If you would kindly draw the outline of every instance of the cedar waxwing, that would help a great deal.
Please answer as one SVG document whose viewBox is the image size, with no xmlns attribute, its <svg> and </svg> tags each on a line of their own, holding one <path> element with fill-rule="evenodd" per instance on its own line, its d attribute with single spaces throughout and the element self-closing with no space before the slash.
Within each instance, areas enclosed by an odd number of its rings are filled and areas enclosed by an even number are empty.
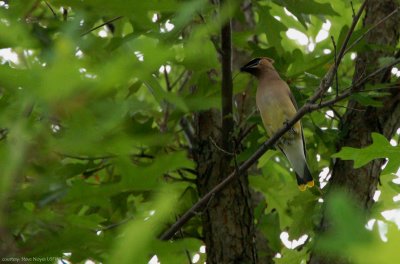
<svg viewBox="0 0 400 264">
<path fill-rule="evenodd" d="M 247 72 L 255 76 L 259 82 L 256 95 L 256 103 L 261 115 L 262 120 L 268 135 L 271 136 L 278 130 L 284 126 L 296 113 L 297 109 L 297 105 L 293 96 L 286 82 L 281 79 L 278 73 L 272 65 L 274 61 L 269 58 L 263 57 L 252 60 L 240 69 L 243 72 Z M 308 187 L 314 187 L 314 182 L 306 161 L 305 145 L 301 123 L 298 121 L 290 130 L 283 135 L 276 145 L 287 158 L 291 164 L 295 172 L 299 188 L 302 192 Z"/>
</svg>

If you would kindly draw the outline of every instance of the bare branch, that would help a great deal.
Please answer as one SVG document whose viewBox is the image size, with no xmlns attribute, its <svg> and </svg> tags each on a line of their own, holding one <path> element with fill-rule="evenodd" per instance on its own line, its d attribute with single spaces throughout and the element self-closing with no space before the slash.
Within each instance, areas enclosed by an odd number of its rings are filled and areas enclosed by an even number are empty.
<svg viewBox="0 0 400 264">
<path fill-rule="evenodd" d="M 210 135 L 209 139 L 213 146 L 219 151 L 223 153 L 228 156 L 234 156 L 234 153 L 229 152 L 226 150 L 225 150 L 219 146 L 218 145 Z"/>
<path fill-rule="evenodd" d="M 192 128 L 189 121 L 188 121 L 186 117 L 182 117 L 180 120 L 180 126 L 181 126 L 184 133 L 184 135 L 189 145 L 189 149 L 192 149 L 194 144 L 196 143 L 195 136 Z"/>
<path fill-rule="evenodd" d="M 163 72 L 165 80 L 167 91 L 171 91 L 172 90 L 172 86 L 171 86 L 168 73 L 167 69 L 166 65 L 167 67 L 167 64 L 162 66 L 164 66 Z"/>
<path fill-rule="evenodd" d="M 1 128 L 0 131 L 0 141 L 6 138 L 9 131 L 7 128 Z"/>
<path fill-rule="evenodd" d="M 336 95 L 337 97 L 339 93 L 339 89 L 338 84 L 339 86 L 338 79 L 338 73 L 337 56 L 337 49 L 335 41 L 333 36 L 331 36 L 332 43 L 334 48 L 334 54 L 335 66 L 337 69 L 335 73 L 336 90 Z"/>
<path fill-rule="evenodd" d="M 309 103 L 313 103 L 320 98 L 321 98 L 326 91 L 332 83 L 334 77 L 340 64 L 343 57 L 346 51 L 346 48 L 350 39 L 351 35 L 352 35 L 359 20 L 366 6 L 366 4 L 368 0 L 365 0 L 361 6 L 357 13 L 353 18 L 352 23 L 347 34 L 339 52 L 337 56 L 336 64 L 335 62 L 333 66 L 333 67 L 330 68 L 325 76 L 322 80 L 320 84 L 319 88 L 315 94 L 310 98 Z"/>
<path fill-rule="evenodd" d="M 123 16 L 120 16 L 116 17 L 101 24 L 100 25 L 90 29 L 89 30 L 85 32 L 80 35 L 81 37 L 86 35 L 90 33 L 99 28 L 111 23 L 120 19 L 124 17 Z"/>
<path fill-rule="evenodd" d="M 241 133 L 240 134 L 237 140 L 237 144 L 240 144 L 250 133 L 257 125 L 258 124 L 252 124 L 252 125 L 248 127 Z"/>
<path fill-rule="evenodd" d="M 27 12 L 24 16 L 24 20 L 26 21 L 36 9 L 39 6 L 40 2 L 41 1 L 37 0 L 32 4 L 32 6 Z"/>
<path fill-rule="evenodd" d="M 238 175 L 242 174 L 246 171 L 269 149 L 277 142 L 282 135 L 283 135 L 298 121 L 306 114 L 320 109 L 326 107 L 331 106 L 340 101 L 350 96 L 354 91 L 353 87 L 361 85 L 371 78 L 388 68 L 400 63 L 400 59 L 379 69 L 370 74 L 346 89 L 348 90 L 331 100 L 326 101 L 319 104 L 313 104 L 307 103 L 298 110 L 297 114 L 272 136 L 257 149 L 250 158 L 247 159 L 244 163 L 240 165 L 238 169 L 233 172 L 206 194 L 187 211 L 164 233 L 160 237 L 161 240 L 168 240 L 190 219 L 203 207 L 207 204 L 210 198 L 223 189 Z"/>
<path fill-rule="evenodd" d="M 128 222 L 134 218 L 131 216 L 117 223 L 111 224 L 100 229 L 101 230 L 96 230 L 96 232 L 101 231 L 105 231 L 113 229 L 122 225 Z"/>
<path fill-rule="evenodd" d="M 57 19 L 58 18 L 57 15 L 51 5 L 46 1 L 44 1 L 47 6 L 51 11 L 55 19 L 56 18 Z"/>
<path fill-rule="evenodd" d="M 375 24 L 373 25 L 365 32 L 352 43 L 351 44 L 346 50 L 345 53 L 346 53 L 349 51 L 356 45 L 370 32 L 378 26 L 387 20 L 399 11 L 399 8 L 396 8 L 396 9 L 386 16 L 379 21 Z"/>
<path fill-rule="evenodd" d="M 60 156 L 65 158 L 69 158 L 79 160 L 89 160 L 87 161 L 101 160 L 113 158 L 114 158 L 118 157 L 116 155 L 98 156 L 97 157 L 81 156 L 68 154 L 57 152 L 54 153 Z"/>
<path fill-rule="evenodd" d="M 222 67 L 222 82 L 221 86 L 222 108 L 222 131 L 221 135 L 222 149 L 230 152 L 231 148 L 230 143 L 233 130 L 233 94 L 232 71 L 232 66 L 231 68 L 232 61 L 231 32 L 231 22 L 230 20 L 222 27 L 221 31 Z"/>
<path fill-rule="evenodd" d="M 252 156 L 245 161 L 222 181 L 206 194 L 187 211 L 165 232 L 160 237 L 161 240 L 168 240 L 189 220 L 202 208 L 207 204 L 211 197 L 226 187 L 237 175 L 241 175 L 246 171 L 269 149 L 297 122 L 306 114 L 324 107 L 332 105 L 339 101 L 348 97 L 351 93 L 353 86 L 361 84 L 358 82 L 351 87 L 342 95 L 337 96 L 336 98 L 328 101 L 330 103 L 322 102 L 319 104 L 314 104 L 324 93 L 332 83 L 334 75 L 344 55 L 348 42 L 363 11 L 368 0 L 366 0 L 362 5 L 356 16 L 354 18 L 351 26 L 337 57 L 337 62 L 330 68 L 320 84 L 319 88 L 305 105 L 299 109 L 295 116 L 290 120 L 280 129 L 257 149 L 252 155 Z M 364 82 L 373 76 L 371 74 L 361 80 Z M 375 75 L 387 68 L 386 67 L 374 72 Z"/>
<path fill-rule="evenodd" d="M 352 16 L 354 19 L 355 15 L 355 11 L 354 6 L 352 1 L 349 3 L 351 4 L 352 12 Z"/>
<path fill-rule="evenodd" d="M 168 128 L 168 121 L 170 114 L 170 105 L 166 100 L 165 103 L 165 107 L 163 119 L 160 124 L 160 131 L 164 133 L 165 132 L 167 132 Z M 172 88 L 170 82 L 168 73 L 166 67 L 168 65 L 163 65 L 163 72 L 165 80 L 166 88 L 168 92 L 171 92 Z"/>
<path fill-rule="evenodd" d="M 361 86 L 363 84 L 371 78 L 377 75 L 383 71 L 387 69 L 392 67 L 397 64 L 400 63 L 400 58 L 398 59 L 393 61 L 393 62 L 386 65 L 378 69 L 360 80 L 357 81 L 353 84 L 347 88 L 345 90 L 343 93 L 333 99 L 317 104 L 313 104 L 309 105 L 310 109 L 311 110 L 315 110 L 329 106 L 333 105 L 342 100 L 350 96 L 351 94 L 361 92 L 366 92 L 364 91 L 355 91 L 354 88 L 357 87 Z"/>
<path fill-rule="evenodd" d="M 187 71 L 184 70 L 170 86 L 172 90 L 176 85 L 183 77 Z M 180 88 L 179 90 L 181 90 Z M 185 83 L 185 80 L 184 81 Z"/>
</svg>

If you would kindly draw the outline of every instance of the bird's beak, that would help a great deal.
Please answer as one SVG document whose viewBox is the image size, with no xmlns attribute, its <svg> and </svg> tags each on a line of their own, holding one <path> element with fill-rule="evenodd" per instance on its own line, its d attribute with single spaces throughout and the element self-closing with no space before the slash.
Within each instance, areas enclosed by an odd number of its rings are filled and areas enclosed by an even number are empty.
<svg viewBox="0 0 400 264">
<path fill-rule="evenodd" d="M 251 61 L 245 65 L 240 68 L 241 73 L 242 72 L 246 72 L 250 73 L 254 72 L 255 68 L 256 70 L 259 63 L 259 59 L 255 59 Z"/>
<path fill-rule="evenodd" d="M 252 66 L 244 66 L 240 68 L 240 71 L 243 72 L 251 72 L 253 71 L 251 70 L 256 68 L 256 65 Z"/>
</svg>

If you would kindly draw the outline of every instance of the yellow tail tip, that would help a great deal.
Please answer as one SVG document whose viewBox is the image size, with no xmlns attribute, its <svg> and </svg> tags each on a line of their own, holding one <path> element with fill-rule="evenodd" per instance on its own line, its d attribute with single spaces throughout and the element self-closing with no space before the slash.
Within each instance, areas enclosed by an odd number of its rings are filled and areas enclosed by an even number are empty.
<svg viewBox="0 0 400 264">
<path fill-rule="evenodd" d="M 308 188 L 310 188 L 314 187 L 315 184 L 313 180 L 306 183 L 307 184 L 302 184 L 298 185 L 298 187 L 300 191 L 304 191 Z"/>
<path fill-rule="evenodd" d="M 314 180 L 307 182 L 307 187 L 312 188 L 310 187 L 314 187 L 315 183 L 314 185 Z"/>
<path fill-rule="evenodd" d="M 299 184 L 301 185 L 298 185 L 299 190 L 301 191 L 305 191 L 307 188 L 308 187 L 304 184 Z"/>
</svg>

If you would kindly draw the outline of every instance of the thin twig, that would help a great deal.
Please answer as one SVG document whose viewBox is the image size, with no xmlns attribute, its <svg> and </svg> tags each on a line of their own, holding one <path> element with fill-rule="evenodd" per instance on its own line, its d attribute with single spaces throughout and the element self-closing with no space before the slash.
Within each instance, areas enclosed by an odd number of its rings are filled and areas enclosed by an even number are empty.
<svg viewBox="0 0 400 264">
<path fill-rule="evenodd" d="M 179 81 L 180 81 L 187 71 L 185 69 L 170 86 L 172 90 L 173 89 Z"/>
<path fill-rule="evenodd" d="M 241 175 L 246 171 L 269 149 L 296 123 L 306 114 L 318 109 L 335 104 L 337 102 L 347 97 L 351 94 L 351 89 L 342 97 L 340 95 L 334 99 L 327 105 L 324 101 L 320 104 L 314 104 L 314 102 L 318 100 L 329 87 L 332 83 L 333 79 L 333 74 L 337 68 L 335 66 L 328 71 L 328 72 L 322 80 L 319 88 L 305 105 L 299 109 L 294 117 L 290 120 L 280 129 L 259 147 L 252 155 L 252 156 L 242 163 L 236 171 L 236 169 L 206 194 L 188 210 L 166 231 L 160 236 L 160 240 L 168 240 L 188 221 L 195 215 L 197 211 L 208 203 L 211 197 L 226 187 L 237 175 Z M 338 64 L 340 64 L 342 58 L 348 42 L 353 31 L 365 7 L 366 1 L 362 5 L 358 13 L 354 18 L 351 26 L 344 42 L 338 55 Z M 368 80 L 364 78 L 363 80 Z"/>
<path fill-rule="evenodd" d="M 63 7 L 62 9 L 63 17 L 63 21 L 67 21 L 68 17 L 68 10 L 67 9 Z"/>
<path fill-rule="evenodd" d="M 333 99 L 319 104 L 313 104 L 307 103 L 299 109 L 295 116 L 285 124 L 285 126 L 280 129 L 271 137 L 266 141 L 253 153 L 251 157 L 241 164 L 238 169 L 230 174 L 222 181 L 213 188 L 180 217 L 171 227 L 160 236 L 160 240 L 168 240 L 188 221 L 195 215 L 196 215 L 200 208 L 204 207 L 214 195 L 226 187 L 237 175 L 241 175 L 246 171 L 269 149 L 298 121 L 306 114 L 319 109 L 330 106 L 350 96 L 353 90 L 352 87 L 357 85 L 361 85 L 361 82 L 365 82 L 370 78 L 384 70 L 388 67 L 392 67 L 394 65 L 387 65 L 370 74 L 355 84 L 349 87 L 347 91 Z"/>
<path fill-rule="evenodd" d="M 163 71 L 166 85 L 167 91 L 171 91 L 172 89 L 170 82 L 168 73 L 167 69 L 167 65 L 163 65 L 164 67 Z"/>
<path fill-rule="evenodd" d="M 389 14 L 373 25 L 359 37 L 349 45 L 345 52 L 346 53 L 349 51 L 362 40 L 365 36 L 382 23 L 389 19 L 391 17 L 399 11 L 399 8 L 397 8 Z"/>
<path fill-rule="evenodd" d="M 226 150 L 219 146 L 218 145 L 211 136 L 209 137 L 210 141 L 215 148 L 221 152 L 229 156 L 234 156 L 234 154 Z"/>
<path fill-rule="evenodd" d="M 245 129 L 239 136 L 239 138 L 237 140 L 237 144 L 240 144 L 250 133 L 257 125 L 255 122 L 254 124 L 253 124 Z"/>
<path fill-rule="evenodd" d="M 359 86 L 357 83 L 360 83 L 360 85 L 364 83 L 365 83 L 365 81 L 375 76 L 379 73 L 400 63 L 400 58 L 397 58 L 390 63 L 376 70 L 370 74 L 366 76 L 360 80 L 356 82 L 356 87 Z"/>
<path fill-rule="evenodd" d="M 336 63 L 330 68 L 325 76 L 322 80 L 317 91 L 309 100 L 310 103 L 313 103 L 323 96 L 323 95 L 329 88 L 332 83 L 334 75 L 336 74 L 337 70 L 337 68 L 341 62 L 344 55 L 351 36 L 352 35 L 359 20 L 366 6 L 366 4 L 368 0 L 365 0 L 361 6 L 357 13 L 353 18 L 352 23 L 348 31 L 344 41 L 339 52 L 337 56 L 337 63 Z"/>
<path fill-rule="evenodd" d="M 342 116 L 340 114 L 334 107 L 330 106 L 329 108 L 334 114 L 339 122 L 342 122 Z"/>
<path fill-rule="evenodd" d="M 80 35 L 81 37 L 86 35 L 97 29 L 113 22 L 122 18 L 123 18 L 123 16 L 120 16 L 116 17 L 101 24 L 93 28 L 92 28 L 85 32 Z"/>
<path fill-rule="evenodd" d="M 75 159 L 80 160 L 87 160 L 91 161 L 96 160 L 100 160 L 114 158 L 118 157 L 115 155 L 100 156 L 94 157 L 82 156 L 67 154 L 58 152 L 54 152 L 58 155 L 67 158 Z"/>
<path fill-rule="evenodd" d="M 180 125 L 184 133 L 184 135 L 188 143 L 189 147 L 191 150 L 196 143 L 196 142 L 194 133 L 189 121 L 188 121 L 186 117 L 181 117 L 180 121 Z"/>
<path fill-rule="evenodd" d="M 389 81 L 390 83 L 391 77 L 391 72 L 392 68 L 388 68 L 384 74 L 383 74 L 381 79 L 380 82 L 381 83 L 387 83 Z M 396 59 L 400 58 L 400 49 L 394 54 L 394 58 Z M 398 81 L 400 78 L 397 78 Z"/>
<path fill-rule="evenodd" d="M 186 177 L 182 171 L 183 170 L 179 170 L 178 168 L 177 172 L 184 181 L 189 182 L 195 184 L 196 182 L 196 180 L 188 178 L 189 177 Z"/>
<path fill-rule="evenodd" d="M 347 106 L 334 104 L 332 105 L 331 106 L 333 110 L 334 108 L 334 107 L 347 109 L 360 112 L 364 112 L 367 110 L 363 109 L 359 109 Z"/>
<path fill-rule="evenodd" d="M 339 93 L 338 80 L 338 73 L 337 56 L 337 49 L 335 41 L 333 36 L 331 36 L 332 43 L 334 48 L 334 54 L 335 66 L 337 69 L 335 74 L 336 90 L 336 95 L 337 97 Z"/>
<path fill-rule="evenodd" d="M 177 182 L 189 182 L 194 183 L 195 181 L 191 179 L 187 180 L 182 178 L 175 177 L 167 173 L 165 173 L 163 174 L 164 178 L 170 179 Z"/>
<path fill-rule="evenodd" d="M 122 225 L 128 222 L 133 219 L 133 217 L 129 217 L 117 223 L 111 224 L 99 230 L 97 230 L 97 232 L 100 231 L 105 231 L 113 229 Z"/>
<path fill-rule="evenodd" d="M 193 264 L 191 259 L 189 251 L 185 248 L 185 252 L 188 259 L 188 263 L 191 264 Z M 181 230 L 180 228 L 179 233 L 181 237 L 181 239 L 184 239 L 184 235 L 182 229 Z M 177 216 L 175 218 L 177 221 Z"/>
<path fill-rule="evenodd" d="M 57 15 L 51 6 L 47 1 L 44 1 L 47 6 L 51 11 L 52 12 L 54 17 L 57 19 L 59 17 Z"/>
<path fill-rule="evenodd" d="M 352 1 L 350 1 L 350 3 L 352 10 L 352 16 L 354 19 L 355 15 L 355 11 L 354 6 Z"/>
<path fill-rule="evenodd" d="M 113 165 L 110 163 L 106 164 L 105 164 L 96 168 L 88 170 L 85 170 L 82 174 L 82 176 L 86 179 L 90 177 L 97 172 L 101 170 L 106 169 L 111 166 Z"/>
<path fill-rule="evenodd" d="M 160 125 L 160 131 L 163 132 L 167 132 L 168 128 L 168 121 L 170 113 L 170 105 L 166 100 L 165 102 L 165 109 L 163 119 Z M 164 67 L 163 71 L 166 87 L 166 88 L 169 93 L 172 89 L 170 83 L 166 65 L 164 65 Z"/>
<path fill-rule="evenodd" d="M 366 89 L 354 91 L 351 93 L 365 93 L 377 91 L 383 91 L 393 89 L 399 89 L 400 87 L 398 85 L 396 86 L 395 83 L 391 83 L 395 86 L 380 87 L 368 89 Z M 344 89 L 346 90 L 354 86 L 350 86 L 346 88 Z M 389 66 L 385 66 L 382 68 L 388 69 Z M 327 97 L 330 95 L 325 96 Z M 331 94 L 330 96 L 332 96 Z"/>
<path fill-rule="evenodd" d="M 8 134 L 9 130 L 6 128 L 1 128 L 0 131 L 0 141 L 6 138 Z"/>
<path fill-rule="evenodd" d="M 30 16 L 33 11 L 35 11 L 35 9 L 39 6 L 40 2 L 39 0 L 36 0 L 33 4 L 32 6 L 27 12 L 24 16 L 24 20 L 27 20 Z"/>
<path fill-rule="evenodd" d="M 362 92 L 364 91 L 360 91 L 353 89 L 362 85 L 371 78 L 377 75 L 388 68 L 392 67 L 395 65 L 400 63 L 400 59 L 398 59 L 380 68 L 368 75 L 357 81 L 353 84 L 344 90 L 344 92 L 338 96 L 333 99 L 325 101 L 319 104 L 309 104 L 310 110 L 314 110 L 329 106 L 334 105 L 338 102 L 346 98 L 355 93 Z"/>
</svg>

